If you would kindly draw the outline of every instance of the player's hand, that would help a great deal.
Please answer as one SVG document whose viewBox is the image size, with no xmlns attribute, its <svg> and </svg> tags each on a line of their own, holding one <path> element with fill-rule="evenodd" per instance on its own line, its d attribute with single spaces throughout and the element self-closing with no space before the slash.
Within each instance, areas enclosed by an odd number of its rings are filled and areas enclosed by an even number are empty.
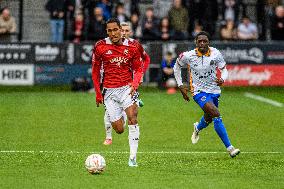
<svg viewBox="0 0 284 189">
<path fill-rule="evenodd" d="M 222 86 L 224 82 L 225 81 L 221 78 L 218 78 L 214 81 L 216 82 L 218 86 Z"/>
<path fill-rule="evenodd" d="M 186 86 L 182 85 L 179 87 L 179 88 L 183 96 L 184 100 L 189 101 L 190 101 L 190 100 L 187 93 L 188 92 L 188 88 Z"/>
<path fill-rule="evenodd" d="M 97 94 L 99 95 L 96 95 L 96 104 L 98 108 L 100 104 L 103 104 L 103 98 L 101 94 Z"/>
<path fill-rule="evenodd" d="M 136 90 L 132 85 L 131 88 L 129 95 L 131 95 L 131 97 L 135 94 Z"/>
</svg>

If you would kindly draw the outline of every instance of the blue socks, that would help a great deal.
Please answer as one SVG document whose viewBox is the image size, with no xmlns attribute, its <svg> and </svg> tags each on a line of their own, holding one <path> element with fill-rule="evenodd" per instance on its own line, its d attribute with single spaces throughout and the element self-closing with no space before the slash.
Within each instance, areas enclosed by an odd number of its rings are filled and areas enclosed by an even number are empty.
<svg viewBox="0 0 284 189">
<path fill-rule="evenodd" d="M 229 148 L 227 147 L 231 146 L 231 144 L 229 138 L 227 134 L 226 129 L 222 121 L 222 118 L 220 117 L 216 118 L 214 118 L 214 127 L 216 132 L 223 142 L 226 148 Z"/>
<path fill-rule="evenodd" d="M 216 132 L 223 142 L 226 148 L 230 147 L 231 145 L 228 135 L 226 131 L 226 129 L 222 121 L 222 118 L 220 117 L 216 117 L 218 118 L 213 118 L 214 122 L 214 127 Z M 200 120 L 199 124 L 197 126 L 197 130 L 200 131 L 208 126 L 209 125 L 205 120 L 203 115 L 202 118 Z"/>
<path fill-rule="evenodd" d="M 200 131 L 208 126 L 209 125 L 205 120 L 203 115 L 198 125 L 197 126 L 197 130 Z"/>
</svg>

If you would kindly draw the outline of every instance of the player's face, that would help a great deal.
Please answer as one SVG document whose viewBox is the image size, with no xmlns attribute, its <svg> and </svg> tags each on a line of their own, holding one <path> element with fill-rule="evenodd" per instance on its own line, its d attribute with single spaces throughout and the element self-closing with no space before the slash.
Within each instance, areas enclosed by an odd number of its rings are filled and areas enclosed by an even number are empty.
<svg viewBox="0 0 284 189">
<path fill-rule="evenodd" d="M 130 26 L 121 26 L 122 33 L 122 37 L 128 39 L 132 34 L 132 32 Z"/>
<path fill-rule="evenodd" d="M 209 40 L 207 36 L 205 35 L 200 35 L 196 40 L 196 45 L 198 49 L 201 53 L 206 53 L 208 51 L 209 47 Z"/>
<path fill-rule="evenodd" d="M 115 43 L 119 43 L 121 40 L 121 28 L 118 24 L 114 22 L 115 23 L 108 23 L 106 28 L 107 34 L 112 42 Z"/>
</svg>

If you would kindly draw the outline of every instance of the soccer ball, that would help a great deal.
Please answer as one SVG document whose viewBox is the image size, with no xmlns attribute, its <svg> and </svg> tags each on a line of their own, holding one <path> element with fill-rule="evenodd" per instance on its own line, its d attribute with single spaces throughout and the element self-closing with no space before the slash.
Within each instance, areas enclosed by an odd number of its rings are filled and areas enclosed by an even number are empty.
<svg viewBox="0 0 284 189">
<path fill-rule="evenodd" d="M 106 165 L 106 161 L 105 161 L 104 157 L 98 154 L 92 154 L 88 156 L 85 162 L 85 166 L 89 173 L 93 174 L 97 174 L 102 173 L 105 169 Z"/>
<path fill-rule="evenodd" d="M 166 82 L 166 87 L 171 88 L 175 88 L 177 85 L 177 83 L 175 79 L 173 78 L 169 78 Z"/>
</svg>

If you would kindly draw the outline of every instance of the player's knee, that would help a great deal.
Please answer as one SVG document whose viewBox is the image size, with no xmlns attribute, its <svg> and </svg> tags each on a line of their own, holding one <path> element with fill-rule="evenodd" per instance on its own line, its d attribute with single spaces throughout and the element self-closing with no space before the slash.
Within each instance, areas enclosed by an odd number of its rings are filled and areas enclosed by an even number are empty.
<svg viewBox="0 0 284 189">
<path fill-rule="evenodd" d="M 116 122 L 112 123 L 112 126 L 115 131 L 116 131 L 116 133 L 120 134 L 124 132 L 123 122 L 121 121 Z"/>
<path fill-rule="evenodd" d="M 115 130 L 117 134 L 122 134 L 124 131 L 123 127 L 122 129 L 120 128 Z"/>
<path fill-rule="evenodd" d="M 205 120 L 207 124 L 210 124 L 212 121 L 212 117 L 208 117 L 210 118 L 206 118 Z"/>
<path fill-rule="evenodd" d="M 116 127 L 113 127 L 117 134 L 122 134 L 124 132 L 124 128 L 119 126 L 114 126 Z"/>
<path fill-rule="evenodd" d="M 128 119 L 128 123 L 129 125 L 133 125 L 137 124 L 137 117 L 135 116 L 133 116 Z"/>
<path fill-rule="evenodd" d="M 211 116 L 214 118 L 220 117 L 220 114 L 218 110 L 215 110 L 211 112 Z M 212 122 L 212 121 L 211 120 L 211 122 Z"/>
</svg>

